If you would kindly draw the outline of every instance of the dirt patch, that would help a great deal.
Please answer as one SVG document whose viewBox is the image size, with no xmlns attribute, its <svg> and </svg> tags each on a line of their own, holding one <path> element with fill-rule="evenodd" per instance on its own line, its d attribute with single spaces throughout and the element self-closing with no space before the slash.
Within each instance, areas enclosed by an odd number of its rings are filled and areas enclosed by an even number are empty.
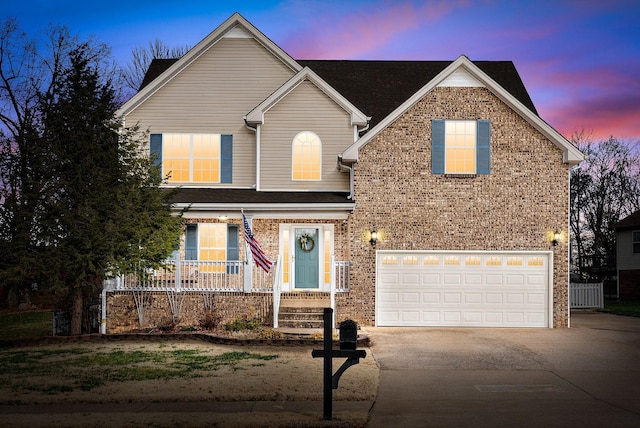
<svg viewBox="0 0 640 428">
<path fill-rule="evenodd" d="M 212 359 L 230 352 L 240 352 L 276 357 L 269 359 L 247 359 L 232 365 L 222 365 L 214 370 L 199 372 L 193 376 L 151 380 L 110 381 L 89 390 L 83 390 L 70 384 L 69 388 L 53 390 L 24 387 L 28 382 L 43 385 L 61 383 L 51 376 L 65 376 L 58 374 L 49 374 L 41 378 L 25 376 L 21 379 L 11 378 L 11 374 L 5 374 L 0 385 L 0 403 L 6 420 L 19 426 L 202 426 L 325 426 L 362 426 L 366 423 L 367 413 L 344 411 L 331 422 L 323 422 L 321 412 L 287 411 L 292 406 L 283 406 L 280 412 L 262 412 L 255 408 L 250 413 L 222 412 L 214 414 L 207 412 L 112 412 L 100 415 L 97 420 L 95 414 L 80 411 L 82 404 L 100 403 L 116 405 L 108 408 L 117 408 L 117 403 L 209 403 L 266 401 L 275 403 L 322 402 L 322 358 L 311 358 L 312 346 L 246 346 L 214 344 L 195 340 L 143 341 L 121 341 L 92 343 L 70 342 L 23 348 L 19 351 L 43 350 L 50 353 L 61 352 L 86 352 L 110 354 L 116 352 L 162 353 L 173 350 L 194 350 L 202 357 Z M 338 389 L 333 391 L 334 402 L 351 402 L 374 401 L 377 393 L 379 370 L 369 351 L 367 357 L 342 375 Z M 70 419 L 68 414 L 19 414 L 20 410 L 35 404 L 44 406 L 55 404 L 67 406 L 76 403 L 80 412 Z M 342 363 L 342 359 L 334 359 L 334 372 Z M 15 348 L 2 353 L 17 352 Z"/>
</svg>

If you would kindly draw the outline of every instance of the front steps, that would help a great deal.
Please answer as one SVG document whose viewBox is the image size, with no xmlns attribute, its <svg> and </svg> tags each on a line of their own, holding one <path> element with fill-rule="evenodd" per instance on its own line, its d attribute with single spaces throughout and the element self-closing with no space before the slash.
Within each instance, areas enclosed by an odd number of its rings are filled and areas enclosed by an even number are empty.
<svg viewBox="0 0 640 428">
<path fill-rule="evenodd" d="M 323 319 L 324 308 L 330 307 L 330 298 L 322 296 L 300 298 L 283 296 L 280 302 L 280 306 L 278 320 L 279 329 L 305 329 L 322 330 L 324 326 Z"/>
</svg>

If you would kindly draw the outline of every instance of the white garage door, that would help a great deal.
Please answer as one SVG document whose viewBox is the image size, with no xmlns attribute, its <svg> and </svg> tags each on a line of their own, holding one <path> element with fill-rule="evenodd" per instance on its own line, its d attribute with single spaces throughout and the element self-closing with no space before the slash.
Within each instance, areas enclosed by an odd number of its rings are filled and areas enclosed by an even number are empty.
<svg viewBox="0 0 640 428">
<path fill-rule="evenodd" d="M 551 311 L 550 311 L 552 252 L 521 252 L 405 251 L 391 251 L 383 250 L 377 252 L 376 296 L 376 326 L 448 326 L 483 327 L 550 327 Z"/>
</svg>

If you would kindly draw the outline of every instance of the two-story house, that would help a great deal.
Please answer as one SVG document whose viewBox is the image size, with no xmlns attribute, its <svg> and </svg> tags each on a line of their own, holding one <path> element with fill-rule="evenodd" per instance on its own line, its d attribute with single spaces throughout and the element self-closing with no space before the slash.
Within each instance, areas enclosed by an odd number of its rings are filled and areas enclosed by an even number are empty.
<svg viewBox="0 0 640 428">
<path fill-rule="evenodd" d="M 107 293 L 108 328 L 115 332 L 134 298 L 140 315 L 142 296 L 127 293 L 156 293 L 155 303 L 146 302 L 148 319 L 168 300 L 196 318 L 207 297 L 182 298 L 216 293 L 217 307 L 235 315 L 249 311 L 266 322 L 277 321 L 279 305 L 285 300 L 326 297 L 336 311 L 337 319 L 352 318 L 362 325 L 393 326 L 463 326 L 568 327 L 568 214 L 569 168 L 583 159 L 581 153 L 538 115 L 512 61 L 472 61 L 463 55 L 452 61 L 296 61 L 240 15 L 234 14 L 180 59 L 154 61 L 139 92 L 118 110 L 124 125 L 149 129 L 149 151 L 157 156 L 170 187 L 179 187 L 175 205 L 184 212 L 185 228 L 176 266 L 186 281 L 172 276 L 174 284 L 121 285 Z M 276 263 L 268 274 L 254 266 L 243 236 L 242 214 L 268 257 Z M 179 287 L 179 293 L 161 297 L 166 287 Z"/>
</svg>

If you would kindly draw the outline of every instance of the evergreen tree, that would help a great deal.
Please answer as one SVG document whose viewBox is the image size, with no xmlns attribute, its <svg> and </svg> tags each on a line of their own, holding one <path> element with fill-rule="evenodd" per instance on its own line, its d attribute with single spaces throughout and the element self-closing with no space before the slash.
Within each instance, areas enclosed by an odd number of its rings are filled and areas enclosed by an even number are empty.
<svg viewBox="0 0 640 428">
<path fill-rule="evenodd" d="M 159 172 L 146 156 L 141 156 L 143 143 L 138 130 L 129 130 L 121 134 L 117 133 L 117 124 L 112 121 L 116 107 L 114 90 L 109 82 L 101 83 L 98 69 L 94 66 L 90 48 L 84 43 L 70 52 L 70 64 L 63 76 L 53 98 L 45 100 L 43 107 L 45 136 L 53 155 L 51 170 L 56 180 L 56 192 L 51 202 L 44 227 L 47 238 L 50 264 L 46 270 L 55 274 L 57 286 L 69 292 L 71 303 L 72 334 L 80 334 L 85 299 L 99 288 L 107 274 L 130 270 L 140 263 L 158 263 L 169 255 L 177 241 L 180 228 L 180 218 L 171 215 L 170 195 L 158 188 L 161 181 Z"/>
<path fill-rule="evenodd" d="M 176 247 L 181 227 L 181 218 L 173 213 L 171 206 L 172 193 L 162 189 L 159 166 L 154 166 L 145 148 L 149 136 L 135 128 L 121 130 L 114 114 L 117 108 L 116 90 L 108 76 L 116 76 L 105 68 L 106 47 L 68 37 L 66 30 L 57 32 L 50 41 L 51 55 L 41 62 L 36 60 L 46 56 L 23 50 L 26 56 L 20 56 L 17 49 L 4 49 L 17 33 L 14 27 L 0 35 L 0 90 L 3 96 L 0 114 L 1 129 L 0 198 L 2 205 L 0 212 L 0 287 L 11 283 L 24 288 L 35 282 L 40 286 L 50 287 L 64 297 L 62 309 L 71 311 L 71 334 L 79 334 L 86 319 L 88 298 L 96 296 L 104 279 L 111 275 L 130 272 L 137 267 L 155 267 L 167 258 Z M 27 61 L 30 67 L 17 67 Z"/>
</svg>

